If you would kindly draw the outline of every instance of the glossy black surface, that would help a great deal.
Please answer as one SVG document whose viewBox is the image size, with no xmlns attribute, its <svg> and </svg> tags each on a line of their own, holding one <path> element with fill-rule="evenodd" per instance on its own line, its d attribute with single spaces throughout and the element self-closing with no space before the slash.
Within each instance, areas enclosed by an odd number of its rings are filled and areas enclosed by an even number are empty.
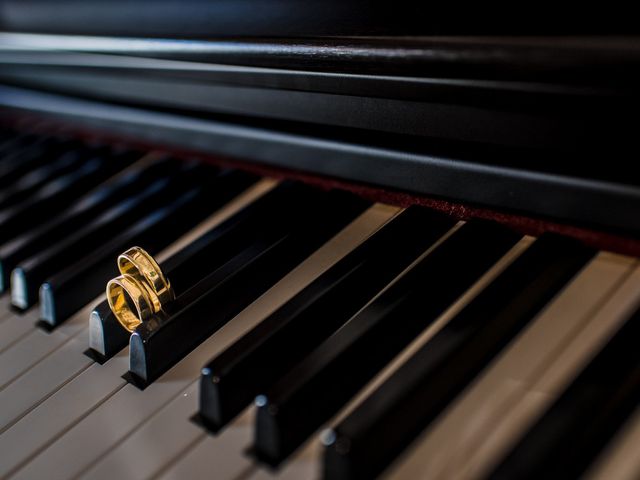
<svg viewBox="0 0 640 480">
<path fill-rule="evenodd" d="M 0 187 L 5 188 L 10 187 L 27 173 L 39 167 L 47 164 L 55 160 L 64 152 L 71 152 L 81 146 L 70 142 L 65 142 L 57 138 L 38 137 L 32 143 L 30 142 L 23 147 L 13 149 L 0 159 Z"/>
<path fill-rule="evenodd" d="M 38 167 L 28 166 L 28 170 L 21 175 L 3 189 L 0 195 L 0 210 L 26 199 L 35 192 L 42 186 L 58 177 L 74 170 L 80 166 L 87 156 L 91 154 L 92 151 L 83 146 L 79 145 L 75 148 L 65 148 L 66 152 L 56 156 L 55 152 L 47 153 L 47 157 L 51 159 Z M 24 160 L 24 156 L 22 154 L 19 159 Z"/>
<path fill-rule="evenodd" d="M 106 299 L 96 306 L 90 315 L 89 324 L 90 331 L 89 348 L 85 353 L 91 358 L 101 363 L 103 363 L 111 358 L 124 348 L 126 347 L 129 341 L 130 333 L 122 327 L 113 314 Z"/>
<path fill-rule="evenodd" d="M 152 9 L 145 0 L 87 0 L 80 2 L 69 0 L 60 0 L 54 5 L 45 0 L 3 0 L 0 4 L 0 27 L 17 31 L 109 35 L 171 36 L 185 38 L 202 38 L 256 36 L 301 37 L 374 35 L 382 34 L 404 36 L 428 35 L 565 34 L 607 34 L 636 31 L 632 8 L 620 1 L 606 7 L 583 5 L 579 16 L 571 9 L 543 2 L 535 8 L 528 6 L 524 9 L 511 5 L 471 4 L 459 2 L 435 3 L 424 5 L 408 1 L 389 2 L 357 0 L 307 0 L 302 9 L 296 0 L 216 0 L 156 0 Z"/>
<path fill-rule="evenodd" d="M 0 222 L 2 226 L 0 233 L 0 242 L 5 242 L 35 227 L 66 209 L 79 197 L 97 186 L 132 162 L 138 156 L 133 151 L 119 154 L 105 154 L 90 158 L 78 169 L 55 179 L 43 185 L 27 199 L 0 212 Z"/>
<path fill-rule="evenodd" d="M 115 259 L 118 255 L 134 245 L 141 246 L 153 256 L 193 228 L 214 211 L 227 203 L 252 183 L 255 178 L 238 172 L 225 172 L 214 178 L 207 178 L 207 171 L 202 171 L 197 180 L 181 172 L 192 186 L 169 202 L 162 202 L 152 211 L 139 217 L 129 226 L 119 229 L 113 229 L 115 233 L 112 237 L 104 239 L 98 247 L 70 265 L 57 270 L 46 279 L 40 288 L 41 319 L 53 325 L 59 324 L 81 308 L 103 290 L 108 280 L 118 275 Z"/>
<path fill-rule="evenodd" d="M 179 300 L 179 304 L 184 305 L 194 300 L 209 288 L 200 282 L 211 273 L 244 252 L 255 243 L 256 238 L 261 230 L 278 225 L 282 228 L 282 221 L 288 220 L 287 216 L 279 217 L 276 212 L 288 210 L 293 202 L 300 201 L 301 197 L 309 194 L 309 190 L 298 184 L 283 182 L 282 184 L 255 201 L 221 224 L 214 227 L 161 263 L 161 268 L 169 279 Z M 129 340 L 129 335 L 122 335 L 120 326 L 113 315 L 107 314 L 103 307 L 95 312 L 103 334 L 96 336 L 99 341 L 98 352 L 105 358 L 109 358 L 126 346 Z M 252 175 L 242 174 L 235 183 L 245 183 L 256 180 Z M 229 175 L 222 190 L 229 190 L 234 186 L 227 183 L 233 180 L 233 176 Z M 180 307 L 170 306 L 172 311 Z"/>
<path fill-rule="evenodd" d="M 212 272 L 252 245 L 264 230 L 290 228 L 285 225 L 291 218 L 290 214 L 279 213 L 291 210 L 291 205 L 296 202 L 304 202 L 312 192 L 302 185 L 289 182 L 284 182 L 268 192 L 221 224 L 216 226 L 162 263 L 162 267 L 173 286 L 177 299 L 181 297 Z"/>
<path fill-rule="evenodd" d="M 488 477 L 490 479 L 579 478 L 612 436 L 637 408 L 640 401 L 640 355 L 638 355 L 637 340 L 640 333 L 640 313 L 636 312 L 586 367 L 549 409 L 514 446 L 501 463 Z"/>
<path fill-rule="evenodd" d="M 19 263 L 15 271 L 19 271 L 24 280 L 22 286 L 26 307 L 15 305 L 23 309 L 28 308 L 36 302 L 39 286 L 51 275 L 80 261 L 86 256 L 92 254 L 114 235 L 128 228 L 136 227 L 136 223 L 159 207 L 164 206 L 183 195 L 194 182 L 197 186 L 200 176 L 203 180 L 201 184 L 207 185 L 206 179 L 214 176 L 216 171 L 212 168 L 206 169 L 186 162 L 176 174 L 160 177 L 149 185 L 127 198 L 120 199 L 76 230 L 71 232 L 51 245 Z M 118 273 L 113 261 L 113 267 L 108 269 L 109 272 Z"/>
<path fill-rule="evenodd" d="M 257 409 L 253 453 L 264 462 L 277 465 L 285 459 L 317 429 L 333 415 L 412 340 L 426 328 L 500 258 L 512 247 L 519 237 L 515 233 L 490 224 L 470 222 L 458 229 L 413 268 L 314 350 L 292 370 L 256 399 Z"/>
<path fill-rule="evenodd" d="M 454 224 L 453 219 L 419 208 L 410 208 L 391 220 L 377 232 L 275 312 L 204 367 L 200 385 L 200 421 L 213 430 L 223 427 L 239 413 L 262 391 L 291 369 L 310 351 L 336 330 L 389 283 Z"/>
<path fill-rule="evenodd" d="M 435 105 L 411 106 L 430 118 L 433 133 L 450 128 L 451 139 L 421 139 L 371 130 L 365 125 L 323 127 L 307 124 L 300 118 L 283 125 L 270 118 L 259 122 L 244 116 L 206 115 L 178 109 L 160 111 L 40 93 L 23 89 L 0 87 L 0 104 L 25 112 L 38 112 L 48 117 L 105 130 L 111 133 L 180 148 L 185 148 L 374 185 L 464 203 L 512 211 L 588 227 L 596 227 L 636 234 L 640 231 L 637 211 L 640 205 L 640 194 L 629 157 L 634 137 L 630 112 L 605 112 L 589 104 L 593 99 L 584 91 L 586 103 L 577 98 L 575 105 L 565 104 L 567 111 L 589 125 L 584 128 L 578 126 L 577 119 L 553 113 L 546 119 L 534 112 L 523 124 L 510 113 L 505 118 L 493 111 L 480 112 L 473 106 L 451 106 L 458 113 L 451 118 Z M 299 114 L 320 113 L 326 107 L 341 120 L 358 118 L 361 113 L 365 122 L 386 121 L 411 122 L 409 113 L 391 106 L 393 113 L 382 107 L 374 117 L 369 99 L 347 105 L 352 99 L 337 94 L 334 98 L 321 98 L 304 107 L 297 95 L 288 95 L 283 99 L 274 99 L 268 111 L 277 111 L 282 104 L 299 110 Z M 486 137 L 455 142 L 456 130 L 463 137 L 484 131 L 492 136 L 491 142 L 504 140 L 511 142 L 529 135 L 528 146 L 488 145 Z M 612 103 L 605 99 L 601 103 L 606 111 L 620 101 L 621 108 L 635 111 L 634 100 L 619 99 Z M 548 146 L 537 149 L 553 137 L 562 142 L 569 139 L 578 149 Z M 246 101 L 246 95 L 227 92 L 226 98 Z M 575 130 L 573 134 L 554 126 L 561 118 L 564 126 Z M 548 105 L 561 104 L 552 93 Z M 517 102 L 506 100 L 508 108 L 519 108 Z M 606 124 L 598 126 L 591 122 L 593 117 Z M 78 82 L 85 86 L 95 84 L 87 79 Z M 541 101 L 532 99 L 531 106 L 535 109 Z M 264 105 L 258 98 L 250 104 Z M 423 121 L 416 120 L 415 125 L 426 125 Z M 179 88 L 183 92 L 190 92 L 191 88 Z M 392 91 L 404 90 L 397 85 Z M 601 159 L 607 158 L 606 168 Z"/>
<path fill-rule="evenodd" d="M 159 159 L 148 162 L 143 160 L 101 184 L 93 190 L 77 198 L 72 204 L 53 215 L 51 219 L 38 225 L 0 245 L 0 267 L 2 278 L 3 290 L 9 288 L 9 277 L 12 270 L 22 261 L 52 245 L 52 240 L 67 236 L 69 232 L 76 231 L 118 202 L 147 187 L 150 182 L 167 173 L 177 171 L 178 163 L 164 159 Z"/>
<path fill-rule="evenodd" d="M 352 413 L 335 428 L 333 440 L 324 452 L 324 476 L 328 479 L 354 479 L 371 478 L 377 475 L 409 444 L 504 347 L 564 286 L 585 264 L 595 252 L 578 243 L 561 237 L 543 236 L 524 252 L 452 319 L 407 362 Z"/>
<path fill-rule="evenodd" d="M 272 212 L 273 223 L 267 225 L 263 231 L 255 232 L 253 241 L 250 245 L 185 293 L 171 305 L 173 311 L 167 319 L 159 318 L 140 325 L 130 339 L 130 371 L 143 385 L 151 382 L 262 294 L 300 262 L 345 226 L 370 204 L 346 193 L 311 191 L 302 195 L 293 202 L 285 212 Z"/>
</svg>

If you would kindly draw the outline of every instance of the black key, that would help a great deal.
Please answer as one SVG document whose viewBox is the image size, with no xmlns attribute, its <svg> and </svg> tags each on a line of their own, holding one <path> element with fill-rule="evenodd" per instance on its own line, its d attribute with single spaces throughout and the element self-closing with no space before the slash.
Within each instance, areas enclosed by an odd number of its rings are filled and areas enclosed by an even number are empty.
<svg viewBox="0 0 640 480">
<path fill-rule="evenodd" d="M 615 433 L 640 403 L 640 358 L 637 341 L 640 336 L 640 312 L 636 312 L 583 371 L 516 445 L 489 477 L 493 479 L 579 478 Z"/>
<path fill-rule="evenodd" d="M 29 197 L 29 195 L 46 183 L 61 175 L 68 173 L 76 168 L 91 155 L 92 151 L 85 148 L 79 148 L 63 153 L 57 158 L 53 158 L 51 162 L 40 166 L 26 173 L 12 184 L 0 192 L 0 210 L 17 203 Z"/>
<path fill-rule="evenodd" d="M 8 129 L 4 126 L 0 126 L 0 146 L 6 141 L 10 139 L 15 137 L 16 135 L 14 132 Z"/>
<path fill-rule="evenodd" d="M 162 263 L 161 267 L 170 281 L 178 297 L 205 278 L 208 274 L 222 266 L 255 242 L 256 233 L 264 230 L 266 226 L 273 228 L 276 223 L 281 227 L 286 225 L 286 216 L 271 220 L 272 212 L 287 211 L 294 202 L 300 201 L 302 197 L 316 193 L 301 185 L 285 182 L 263 196 L 221 224 L 212 229 Z M 95 350 L 105 358 L 109 358 L 126 346 L 130 335 L 123 336 L 112 332 L 123 329 L 113 315 L 104 318 L 97 312 L 93 319 L 95 332 L 90 338 L 90 342 L 95 343 Z"/>
<path fill-rule="evenodd" d="M 595 252 L 575 241 L 557 236 L 543 236 L 509 266 L 380 387 L 334 430 L 324 458 L 325 477 L 333 479 L 350 479 L 371 478 L 380 473 L 473 379 L 527 324 L 585 264 Z"/>
<path fill-rule="evenodd" d="M 215 270 L 254 243 L 259 233 L 265 230 L 290 229 L 289 222 L 290 218 L 287 214 L 273 217 L 274 212 L 287 211 L 295 201 L 302 202 L 306 198 L 316 198 L 318 193 L 302 185 L 286 182 L 254 202 L 220 225 L 214 228 L 162 263 L 162 269 L 170 280 L 176 295 L 179 298 Z"/>
<path fill-rule="evenodd" d="M 76 150 L 83 150 L 82 146 L 76 142 L 65 142 L 59 139 L 47 138 L 43 138 L 24 148 L 18 149 L 13 151 L 4 157 L 0 164 L 0 189 L 9 187 L 16 181 L 29 172 L 56 159 L 62 154 Z"/>
<path fill-rule="evenodd" d="M 58 214 L 79 197 L 123 168 L 136 158 L 137 154 L 133 152 L 127 152 L 114 156 L 92 158 L 75 171 L 51 181 L 42 186 L 28 199 L 16 205 L 0 211 L 0 223 L 2 227 L 0 231 L 0 244 L 5 242 Z"/>
<path fill-rule="evenodd" d="M 200 420 L 210 429 L 217 430 L 236 416 L 262 391 L 291 369 L 310 351 L 336 330 L 389 283 L 455 223 L 451 218 L 423 209 L 413 207 L 400 214 L 270 316 L 204 367 L 200 387 Z"/>
<path fill-rule="evenodd" d="M 16 134 L 6 138 L 0 146 L 0 163 L 5 159 L 9 159 L 13 158 L 13 153 L 18 150 L 26 148 L 38 142 L 42 142 L 44 137 L 24 133 Z"/>
<path fill-rule="evenodd" d="M 234 170 L 219 175 L 215 180 L 192 188 L 180 196 L 177 200 L 142 217 L 125 230 L 109 239 L 102 245 L 69 267 L 57 272 L 46 280 L 40 289 L 41 319 L 52 326 L 59 324 L 85 305 L 102 291 L 109 280 L 118 274 L 115 257 L 133 245 L 141 245 L 153 256 L 190 230 L 214 211 L 228 202 L 255 181 L 255 177 Z"/>
<path fill-rule="evenodd" d="M 33 141 L 36 139 L 32 135 L 24 134 L 15 134 L 9 135 L 0 143 L 0 164 L 4 158 L 8 158 L 7 155 L 11 152 L 22 147 L 26 146 L 29 141 Z"/>
<path fill-rule="evenodd" d="M 159 206 L 163 206 L 183 193 L 190 183 L 206 183 L 207 177 L 215 175 L 216 171 L 211 168 L 207 170 L 192 164 L 185 164 L 180 174 L 159 179 L 140 192 L 133 196 L 120 201 L 75 232 L 71 232 L 57 243 L 20 263 L 11 273 L 11 297 L 13 306 L 22 310 L 30 308 L 37 300 L 39 287 L 49 276 L 62 269 L 75 263 L 99 247 L 107 239 L 139 221 L 139 219 Z"/>
<path fill-rule="evenodd" d="M 256 398 L 257 409 L 254 449 L 255 456 L 266 463 L 276 465 L 282 461 L 334 414 L 398 353 L 412 340 L 426 328 L 517 242 L 519 235 L 493 224 L 471 222 L 461 227 L 417 265 L 318 347 L 263 395 Z"/>
<path fill-rule="evenodd" d="M 90 330 L 89 343 L 89 349 L 84 353 L 94 360 L 102 364 L 111 358 L 124 348 L 129 342 L 130 333 L 122 327 L 116 319 L 111 310 L 107 300 L 105 300 L 97 305 L 90 315 L 89 326 Z"/>
<path fill-rule="evenodd" d="M 52 239 L 63 238 L 69 233 L 77 230 L 122 199 L 130 196 L 146 188 L 150 183 L 164 175 L 177 171 L 179 165 L 174 161 L 164 159 L 151 163 L 144 161 L 138 162 L 83 196 L 50 220 L 43 223 L 14 238 L 0 246 L 0 292 L 8 289 L 10 273 L 20 262 L 42 250 L 48 248 L 52 243 Z"/>
<path fill-rule="evenodd" d="M 13 154 L 18 151 L 23 151 L 29 147 L 53 138 L 27 133 L 16 133 L 0 145 L 0 163 L 2 163 L 6 160 L 10 161 L 14 158 Z"/>
<path fill-rule="evenodd" d="M 256 232 L 256 240 L 252 245 L 214 272 L 175 301 L 175 311 L 166 319 L 159 319 L 141 324 L 130 338 L 130 374 L 143 385 L 151 382 L 247 306 L 364 210 L 369 204 L 348 194 L 338 192 L 318 193 L 315 201 L 293 203 L 289 211 L 271 212 L 273 220 L 285 218 L 288 228 L 265 229 L 265 232 Z M 179 302 L 184 297 L 184 303 Z"/>
</svg>

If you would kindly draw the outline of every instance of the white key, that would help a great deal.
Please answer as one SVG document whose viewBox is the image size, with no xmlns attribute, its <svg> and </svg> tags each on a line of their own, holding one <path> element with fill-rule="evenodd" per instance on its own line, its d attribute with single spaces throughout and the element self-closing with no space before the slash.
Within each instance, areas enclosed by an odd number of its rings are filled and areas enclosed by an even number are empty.
<svg viewBox="0 0 640 480">
<path fill-rule="evenodd" d="M 3 352 L 0 356 L 0 363 L 2 367 L 0 370 L 0 391 L 9 383 L 63 343 L 69 340 L 68 337 L 52 331 L 51 335 L 39 329 L 33 329 L 26 337 Z"/>
<path fill-rule="evenodd" d="M 637 480 L 640 476 L 640 457 L 638 454 L 638 446 L 640 443 L 640 406 L 596 460 L 593 465 L 585 474 L 585 480 Z"/>
<path fill-rule="evenodd" d="M 475 478 L 483 476 L 524 427 L 562 387 L 619 323 L 620 314 L 631 308 L 640 297 L 629 290 L 629 283 L 640 281 L 640 269 L 635 274 L 637 278 L 629 278 L 636 260 L 611 254 L 604 253 L 597 256 L 550 304 L 491 364 L 423 434 L 403 456 L 389 469 L 386 478 L 399 479 L 424 477 L 433 478 Z"/>
<path fill-rule="evenodd" d="M 140 424 L 160 411 L 197 379 L 202 365 L 286 301 L 363 240 L 361 233 L 356 239 L 343 231 L 284 278 L 265 294 L 191 353 L 177 365 L 142 392 L 131 385 L 126 385 L 76 424 L 72 426 L 54 443 L 34 458 L 15 474 L 15 478 L 31 478 L 45 476 L 51 479 L 73 477 L 96 462 L 99 458 L 115 448 L 127 436 L 131 435 Z M 358 224 L 373 224 L 370 232 L 397 212 L 396 208 L 379 205 L 366 212 L 359 219 Z M 65 386 L 14 426 L 12 430 L 28 419 L 40 409 L 47 409 L 67 390 Z"/>
<path fill-rule="evenodd" d="M 4 388 L 10 382 L 35 365 L 47 355 L 57 349 L 71 338 L 77 335 L 86 328 L 88 313 L 81 311 L 82 315 L 76 315 L 52 332 L 47 332 L 39 328 L 33 328 L 21 339 L 0 353 L 0 389 Z M 32 318 L 21 318 L 18 320 L 32 322 Z"/>
<path fill-rule="evenodd" d="M 136 429 L 134 433 L 125 439 L 79 478 L 96 480 L 118 478 L 137 479 L 152 478 L 168 464 L 172 464 L 178 460 L 186 460 L 192 453 L 197 458 L 203 451 L 208 459 L 217 458 L 215 471 L 190 472 L 172 471 L 173 478 L 221 478 L 232 477 L 234 473 L 251 466 L 251 461 L 243 455 L 249 443 L 253 421 L 252 416 L 248 411 L 230 424 L 219 436 L 211 437 L 202 429 L 190 421 L 190 417 L 198 410 L 198 381 L 195 381 L 167 405 Z M 201 462 L 196 464 L 204 467 L 208 466 Z M 163 441 L 157 442 L 160 437 Z"/>
<path fill-rule="evenodd" d="M 355 408 L 377 388 L 419 348 L 427 342 L 487 284 L 530 245 L 532 238 L 525 238 L 520 242 L 487 272 L 462 296 L 453 304 L 427 329 L 370 382 L 365 387 L 337 416 L 329 421 L 329 425 L 335 425 Z M 242 461 L 234 460 L 238 465 L 232 475 L 221 476 L 218 478 L 241 478 L 251 480 L 280 478 L 290 480 L 318 478 L 321 472 L 321 456 L 323 449 L 318 438 L 314 437 L 275 472 L 255 465 L 249 469 L 245 456 Z M 191 478 L 204 478 L 205 473 L 215 471 L 216 465 L 213 461 L 210 452 L 217 448 L 218 443 L 209 437 L 204 439 L 196 448 L 174 464 L 162 477 L 168 479 Z M 244 441 L 243 449 L 250 445 L 252 438 L 247 437 Z M 441 240 L 445 239 L 451 232 L 450 230 Z M 225 432 L 220 439 L 225 442 Z"/>
<path fill-rule="evenodd" d="M 88 339 L 88 332 L 86 328 L 82 333 L 65 343 L 43 359 L 37 364 L 0 391 L 0 434 L 59 388 L 90 366 L 94 361 L 81 353 L 86 347 Z"/>
<path fill-rule="evenodd" d="M 164 407 L 144 423 L 136 428 L 130 436 L 122 440 L 113 450 L 109 452 L 81 477 L 83 478 L 98 479 L 125 478 L 129 479 L 150 477 L 167 462 L 203 437 L 205 433 L 196 426 L 191 423 L 189 419 L 198 408 L 198 381 L 191 384 L 186 390 L 175 397 Z M 159 437 L 164 440 L 158 442 Z"/>
<path fill-rule="evenodd" d="M 122 389 L 126 383 L 121 377 L 128 367 L 128 351 L 124 350 L 104 365 L 93 363 L 79 375 L 72 379 L 61 388 L 14 424 L 0 436 L 1 459 L 0 468 L 0 477 L 8 476 L 50 445 L 69 428 L 78 422 L 112 395 Z M 44 467 L 56 472 L 58 463 L 54 462 Z M 61 458 L 77 455 L 80 450 L 66 452 Z M 100 441 L 97 433 L 87 441 L 93 443 Z M 78 357 L 82 353 L 77 352 Z"/>
<path fill-rule="evenodd" d="M 0 325 L 0 354 L 17 343 L 34 330 L 36 329 L 35 323 L 38 319 L 38 314 L 34 309 L 23 315 L 19 315 L 13 312 L 9 312 L 8 316 L 4 318 Z"/>
<path fill-rule="evenodd" d="M 205 479 L 214 479 L 218 480 L 247 478 L 247 476 L 256 471 L 255 463 L 245 454 L 245 450 L 249 444 L 252 435 L 253 425 L 253 409 L 247 409 L 243 414 L 224 430 L 220 436 L 216 437 L 207 436 L 187 450 L 179 458 L 174 460 L 170 466 L 155 478 L 164 480 Z"/>
<path fill-rule="evenodd" d="M 10 309 L 10 298 L 8 295 L 4 295 L 0 294 L 0 307 L 0 323 L 12 313 Z"/>
</svg>

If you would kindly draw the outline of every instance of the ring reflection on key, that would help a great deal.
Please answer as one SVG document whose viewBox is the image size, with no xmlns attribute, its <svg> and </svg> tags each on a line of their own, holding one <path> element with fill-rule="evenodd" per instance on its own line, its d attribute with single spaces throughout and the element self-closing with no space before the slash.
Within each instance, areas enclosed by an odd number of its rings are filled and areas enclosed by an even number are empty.
<svg viewBox="0 0 640 480">
<path fill-rule="evenodd" d="M 162 312 L 163 306 L 174 299 L 174 294 L 169 281 L 163 273 L 158 264 L 146 251 L 139 247 L 134 247 L 121 254 L 118 258 L 118 267 L 121 275 L 109 281 L 106 289 L 107 299 L 111 309 L 119 323 L 129 332 L 133 332 L 137 326 L 149 319 L 149 318 Z"/>
</svg>

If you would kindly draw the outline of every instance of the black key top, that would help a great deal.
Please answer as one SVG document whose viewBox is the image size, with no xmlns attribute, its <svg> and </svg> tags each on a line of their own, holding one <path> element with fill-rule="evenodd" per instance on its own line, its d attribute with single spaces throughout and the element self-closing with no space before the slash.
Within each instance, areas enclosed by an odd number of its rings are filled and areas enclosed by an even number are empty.
<svg viewBox="0 0 640 480">
<path fill-rule="evenodd" d="M 115 258 L 132 245 L 142 245 L 150 254 L 154 255 L 194 227 L 214 211 L 224 205 L 252 183 L 256 178 L 237 171 L 230 171 L 220 175 L 213 181 L 190 189 L 173 202 L 142 217 L 125 230 L 111 238 L 98 248 L 69 267 L 57 272 L 45 281 L 40 290 L 41 312 L 41 319 L 52 326 L 59 324 L 85 305 L 102 291 L 109 280 L 118 274 Z"/>
<path fill-rule="evenodd" d="M 10 159 L 13 158 L 13 152 L 24 149 L 37 142 L 43 141 L 43 137 L 30 134 L 21 134 L 16 134 L 4 141 L 0 146 L 0 164 L 6 159 Z"/>
<path fill-rule="evenodd" d="M 183 193 L 190 183 L 202 180 L 203 185 L 208 178 L 217 172 L 211 168 L 206 170 L 190 163 L 184 167 L 179 175 L 158 179 L 142 191 L 131 197 L 120 201 L 75 232 L 71 232 L 63 239 L 46 249 L 20 263 L 11 273 L 11 297 L 13 306 L 22 310 L 30 308 L 37 300 L 39 287 L 49 276 L 62 269 L 72 265 L 99 247 L 107 239 L 137 222 L 140 218 L 159 206 L 163 206 Z"/>
<path fill-rule="evenodd" d="M 407 267 L 434 242 L 455 224 L 453 219 L 427 210 L 413 207 L 401 213 L 283 306 L 203 368 L 200 389 L 200 420 L 210 429 L 217 430 L 232 419 L 260 393 L 297 364 L 308 353 L 336 330 Z"/>
<path fill-rule="evenodd" d="M 16 181 L 29 172 L 56 159 L 62 154 L 76 150 L 83 150 L 83 148 L 78 142 L 67 142 L 57 139 L 40 139 L 33 144 L 23 149 L 16 150 L 5 156 L 0 165 L 0 189 L 9 187 Z"/>
<path fill-rule="evenodd" d="M 0 192 L 0 210 L 17 203 L 29 197 L 29 195 L 46 183 L 61 175 L 68 173 L 78 167 L 92 152 L 87 149 L 75 149 L 64 153 L 57 158 L 52 159 L 51 163 L 46 163 L 33 170 L 26 173 L 12 184 Z"/>
<path fill-rule="evenodd" d="M 325 478 L 340 479 L 371 478 L 380 473 L 468 384 L 501 350 L 558 292 L 590 259 L 594 251 L 572 240 L 554 236 L 543 236 L 509 266 L 376 391 L 336 428 L 325 454 Z"/>
<path fill-rule="evenodd" d="M 165 320 L 149 321 L 140 325 L 131 337 L 130 346 L 130 374 L 143 385 L 151 382 L 251 303 L 293 268 L 363 211 L 369 204 L 346 193 L 336 192 L 323 193 L 319 192 L 315 201 L 293 203 L 287 212 L 272 212 L 273 220 L 285 218 L 288 229 L 277 228 L 262 234 L 257 231 L 255 243 L 214 272 L 175 301 L 176 313 Z"/>
<path fill-rule="evenodd" d="M 25 141 L 26 135 L 22 134 L 22 135 L 15 134 L 13 135 L 9 134 L 4 137 L 0 143 L 0 164 L 5 157 L 11 151 L 21 147 Z"/>
<path fill-rule="evenodd" d="M 283 216 L 272 220 L 273 212 L 287 211 L 292 205 L 311 193 L 316 194 L 300 184 L 285 182 L 263 196 L 221 224 L 215 227 L 162 263 L 161 267 L 170 281 L 178 297 L 202 280 L 211 272 L 221 267 L 255 242 L 256 233 L 263 231 L 265 227 L 274 228 L 275 224 L 286 226 L 287 217 Z M 123 336 L 112 332 L 123 330 L 113 315 L 102 317 L 98 312 L 93 318 L 95 333 L 90 336 L 90 342 L 95 344 L 95 350 L 105 358 L 109 358 L 126 346 L 129 340 L 129 335 Z"/>
<path fill-rule="evenodd" d="M 518 241 L 518 235 L 496 225 L 481 222 L 466 224 L 450 236 L 416 266 L 324 342 L 263 395 L 256 398 L 257 409 L 254 449 L 257 458 L 271 465 L 277 465 L 306 440 L 311 434 L 334 414 L 398 353 L 412 340 L 426 328 Z"/>
<path fill-rule="evenodd" d="M 138 155 L 133 152 L 127 152 L 114 157 L 110 156 L 103 158 L 93 158 L 75 171 L 47 183 L 39 189 L 28 199 L 23 202 L 0 211 L 0 223 L 2 227 L 0 231 L 0 244 L 5 242 L 58 214 L 80 196 L 92 189 L 97 185 L 128 165 Z"/>
<path fill-rule="evenodd" d="M 604 348 L 518 443 L 489 477 L 493 479 L 579 478 L 614 434 L 640 403 L 640 356 L 638 352 L 638 339 L 640 335 L 640 312 L 636 312 L 614 336 Z"/>
<path fill-rule="evenodd" d="M 5 158 L 9 159 L 13 158 L 13 153 L 18 150 L 26 148 L 38 142 L 43 142 L 43 136 L 36 136 L 32 134 L 22 133 L 20 134 L 16 133 L 3 141 L 0 145 L 0 164 Z"/>
<path fill-rule="evenodd" d="M 130 333 L 121 326 L 111 311 L 110 307 L 106 299 L 97 305 L 90 315 L 89 326 L 90 330 L 89 347 L 85 354 L 94 360 L 102 364 L 111 358 L 124 348 L 129 342 Z"/>
<path fill-rule="evenodd" d="M 167 174 L 178 171 L 178 164 L 174 161 L 165 159 L 151 162 L 143 161 L 138 162 L 83 196 L 50 220 L 14 238 L 0 246 L 0 293 L 9 287 L 9 276 L 12 270 L 22 261 L 51 245 L 52 239 L 63 238 L 70 232 L 76 231 L 122 199 L 141 191 L 153 181 Z"/>
<path fill-rule="evenodd" d="M 265 230 L 290 229 L 288 222 L 291 218 L 285 214 L 272 217 L 273 213 L 290 209 L 293 202 L 302 201 L 308 196 L 316 197 L 318 193 L 302 185 L 286 182 L 265 195 L 201 237 L 162 263 L 162 269 L 170 280 L 176 295 L 179 298 L 215 270 L 223 265 L 254 242 L 259 233 Z"/>
</svg>

